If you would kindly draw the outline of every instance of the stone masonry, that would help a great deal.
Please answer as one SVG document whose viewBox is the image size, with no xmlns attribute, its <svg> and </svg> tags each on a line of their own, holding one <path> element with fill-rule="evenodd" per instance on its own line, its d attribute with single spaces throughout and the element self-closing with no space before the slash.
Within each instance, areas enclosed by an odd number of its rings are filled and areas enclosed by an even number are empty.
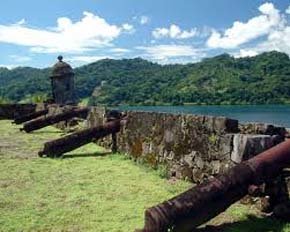
<svg viewBox="0 0 290 232">
<path fill-rule="evenodd" d="M 169 177 L 184 178 L 191 180 L 195 183 L 199 183 L 206 179 L 219 173 L 222 173 L 232 166 L 250 158 L 270 148 L 283 140 L 284 130 L 282 128 L 264 124 L 253 124 L 239 125 L 237 120 L 221 117 L 217 117 L 193 115 L 181 115 L 164 113 L 142 112 L 135 112 L 131 111 L 126 113 L 127 116 L 121 131 L 117 136 L 117 145 L 120 152 L 128 154 L 132 159 L 149 165 L 154 168 L 160 165 L 165 166 L 168 172 Z M 101 123 L 105 122 L 104 115 L 104 109 L 94 107 L 88 117 L 88 126 L 95 126 Z M 111 148 L 111 138 L 107 138 L 99 142 L 100 145 Z"/>
<path fill-rule="evenodd" d="M 224 172 L 230 167 L 254 156 L 284 140 L 286 132 L 285 128 L 259 123 L 241 124 L 236 120 L 223 117 L 216 117 L 196 115 L 171 114 L 167 113 L 142 112 L 129 111 L 125 112 L 126 116 L 121 130 L 117 135 L 117 145 L 118 151 L 127 155 L 137 161 L 155 168 L 162 166 L 166 168 L 169 177 L 184 178 L 190 180 L 195 183 L 199 183 L 208 178 Z M 0 119 L 13 119 L 14 116 L 21 115 L 43 109 L 44 105 L 41 104 L 37 105 L 0 105 Z M 102 107 L 91 107 L 90 113 L 85 121 L 86 127 L 96 126 L 105 123 L 107 110 Z M 59 105 L 49 105 L 49 114 L 56 114 L 70 109 L 71 106 L 60 107 Z M 112 148 L 112 136 L 97 142 L 101 145 L 107 148 Z M 65 129 L 69 122 L 62 122 L 57 125 L 60 129 Z M 290 180 L 288 186 L 290 191 Z"/>
</svg>

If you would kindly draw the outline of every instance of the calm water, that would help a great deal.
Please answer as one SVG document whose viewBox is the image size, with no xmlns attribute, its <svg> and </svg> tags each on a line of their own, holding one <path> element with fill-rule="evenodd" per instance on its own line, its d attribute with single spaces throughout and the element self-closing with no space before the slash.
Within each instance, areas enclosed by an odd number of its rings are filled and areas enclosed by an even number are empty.
<svg viewBox="0 0 290 232">
<path fill-rule="evenodd" d="M 221 116 L 225 116 L 230 118 L 237 119 L 241 122 L 262 122 L 267 123 L 284 126 L 290 128 L 290 105 L 260 105 L 258 106 L 254 105 L 249 106 L 138 106 L 134 107 L 124 106 L 120 107 L 121 110 L 133 110 L 146 111 L 165 112 L 176 113 L 197 114 L 204 115 Z"/>
</svg>

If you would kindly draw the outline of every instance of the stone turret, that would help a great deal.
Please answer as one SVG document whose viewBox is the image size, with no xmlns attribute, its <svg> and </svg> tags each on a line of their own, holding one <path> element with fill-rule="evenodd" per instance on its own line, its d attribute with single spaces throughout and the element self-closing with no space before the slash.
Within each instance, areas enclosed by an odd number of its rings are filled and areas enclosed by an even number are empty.
<svg viewBox="0 0 290 232">
<path fill-rule="evenodd" d="M 52 91 L 54 102 L 58 104 L 74 104 L 75 102 L 74 87 L 74 73 L 72 68 L 70 65 L 63 61 L 63 57 L 62 56 L 58 56 L 58 62 L 53 66 L 51 78 Z"/>
</svg>

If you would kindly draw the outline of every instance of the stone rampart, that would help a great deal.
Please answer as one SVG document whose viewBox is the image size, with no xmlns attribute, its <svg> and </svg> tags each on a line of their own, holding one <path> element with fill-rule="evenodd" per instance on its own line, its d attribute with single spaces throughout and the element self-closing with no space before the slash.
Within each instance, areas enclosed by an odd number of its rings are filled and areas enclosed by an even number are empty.
<svg viewBox="0 0 290 232">
<path fill-rule="evenodd" d="M 241 124 L 236 120 L 223 117 L 218 117 L 195 115 L 128 111 L 121 130 L 117 136 L 117 143 L 118 151 L 126 154 L 136 161 L 144 163 L 154 168 L 161 165 L 166 168 L 169 177 L 184 178 L 197 183 L 217 174 L 222 173 L 232 166 L 250 158 L 270 148 L 283 140 L 286 132 L 285 128 L 264 124 L 255 123 L 251 124 Z M 43 104 L 38 105 L 0 105 L 0 118 L 12 119 L 17 115 L 21 115 L 43 109 Z M 87 127 L 97 126 L 106 122 L 106 109 L 102 107 L 91 107 L 90 112 L 85 123 Z M 61 107 L 57 105 L 49 105 L 49 114 L 56 114 L 68 110 L 71 106 Z M 113 138 L 109 137 L 103 140 L 97 142 L 107 148 L 111 148 Z M 69 124 L 65 123 L 60 123 L 57 125 L 63 129 Z"/>
<path fill-rule="evenodd" d="M 283 140 L 283 128 L 262 124 L 257 125 L 249 124 L 240 126 L 237 120 L 220 117 L 193 115 L 181 115 L 165 113 L 143 112 L 137 112 L 131 111 L 126 113 L 127 117 L 121 130 L 117 137 L 117 144 L 119 152 L 128 154 L 131 158 L 139 162 L 155 167 L 162 165 L 167 168 L 169 177 L 185 178 L 197 183 L 217 174 L 222 173 L 232 166 L 256 155 L 270 148 Z M 104 109 L 94 107 L 88 117 L 88 126 L 95 126 L 105 122 L 104 114 Z M 110 137 L 98 142 L 100 145 L 110 148 L 112 141 Z M 241 128 L 248 128 L 249 133 L 247 135 L 245 129 L 241 132 Z"/>
</svg>

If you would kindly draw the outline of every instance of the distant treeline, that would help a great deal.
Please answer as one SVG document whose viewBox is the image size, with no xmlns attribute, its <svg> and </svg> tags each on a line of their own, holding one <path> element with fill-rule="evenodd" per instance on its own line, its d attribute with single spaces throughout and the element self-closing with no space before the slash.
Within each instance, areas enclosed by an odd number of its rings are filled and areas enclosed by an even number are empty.
<svg viewBox="0 0 290 232">
<path fill-rule="evenodd" d="M 134 59 L 113 60 L 107 59 L 83 66 L 75 69 L 76 87 L 77 94 L 80 99 L 89 98 L 90 104 L 117 105 L 121 104 L 138 105 L 157 105 L 166 104 L 177 105 L 189 103 L 194 104 L 259 104 L 290 103 L 290 61 L 287 54 L 276 52 L 268 52 L 255 57 L 235 59 L 227 54 L 205 59 L 199 63 L 183 65 L 161 65 L 138 58 Z M 38 69 L 26 67 L 22 67 L 11 70 L 0 68 L 0 101 L 6 101 L 23 102 L 42 99 L 50 97 L 51 88 L 49 79 L 50 69 Z"/>
</svg>

